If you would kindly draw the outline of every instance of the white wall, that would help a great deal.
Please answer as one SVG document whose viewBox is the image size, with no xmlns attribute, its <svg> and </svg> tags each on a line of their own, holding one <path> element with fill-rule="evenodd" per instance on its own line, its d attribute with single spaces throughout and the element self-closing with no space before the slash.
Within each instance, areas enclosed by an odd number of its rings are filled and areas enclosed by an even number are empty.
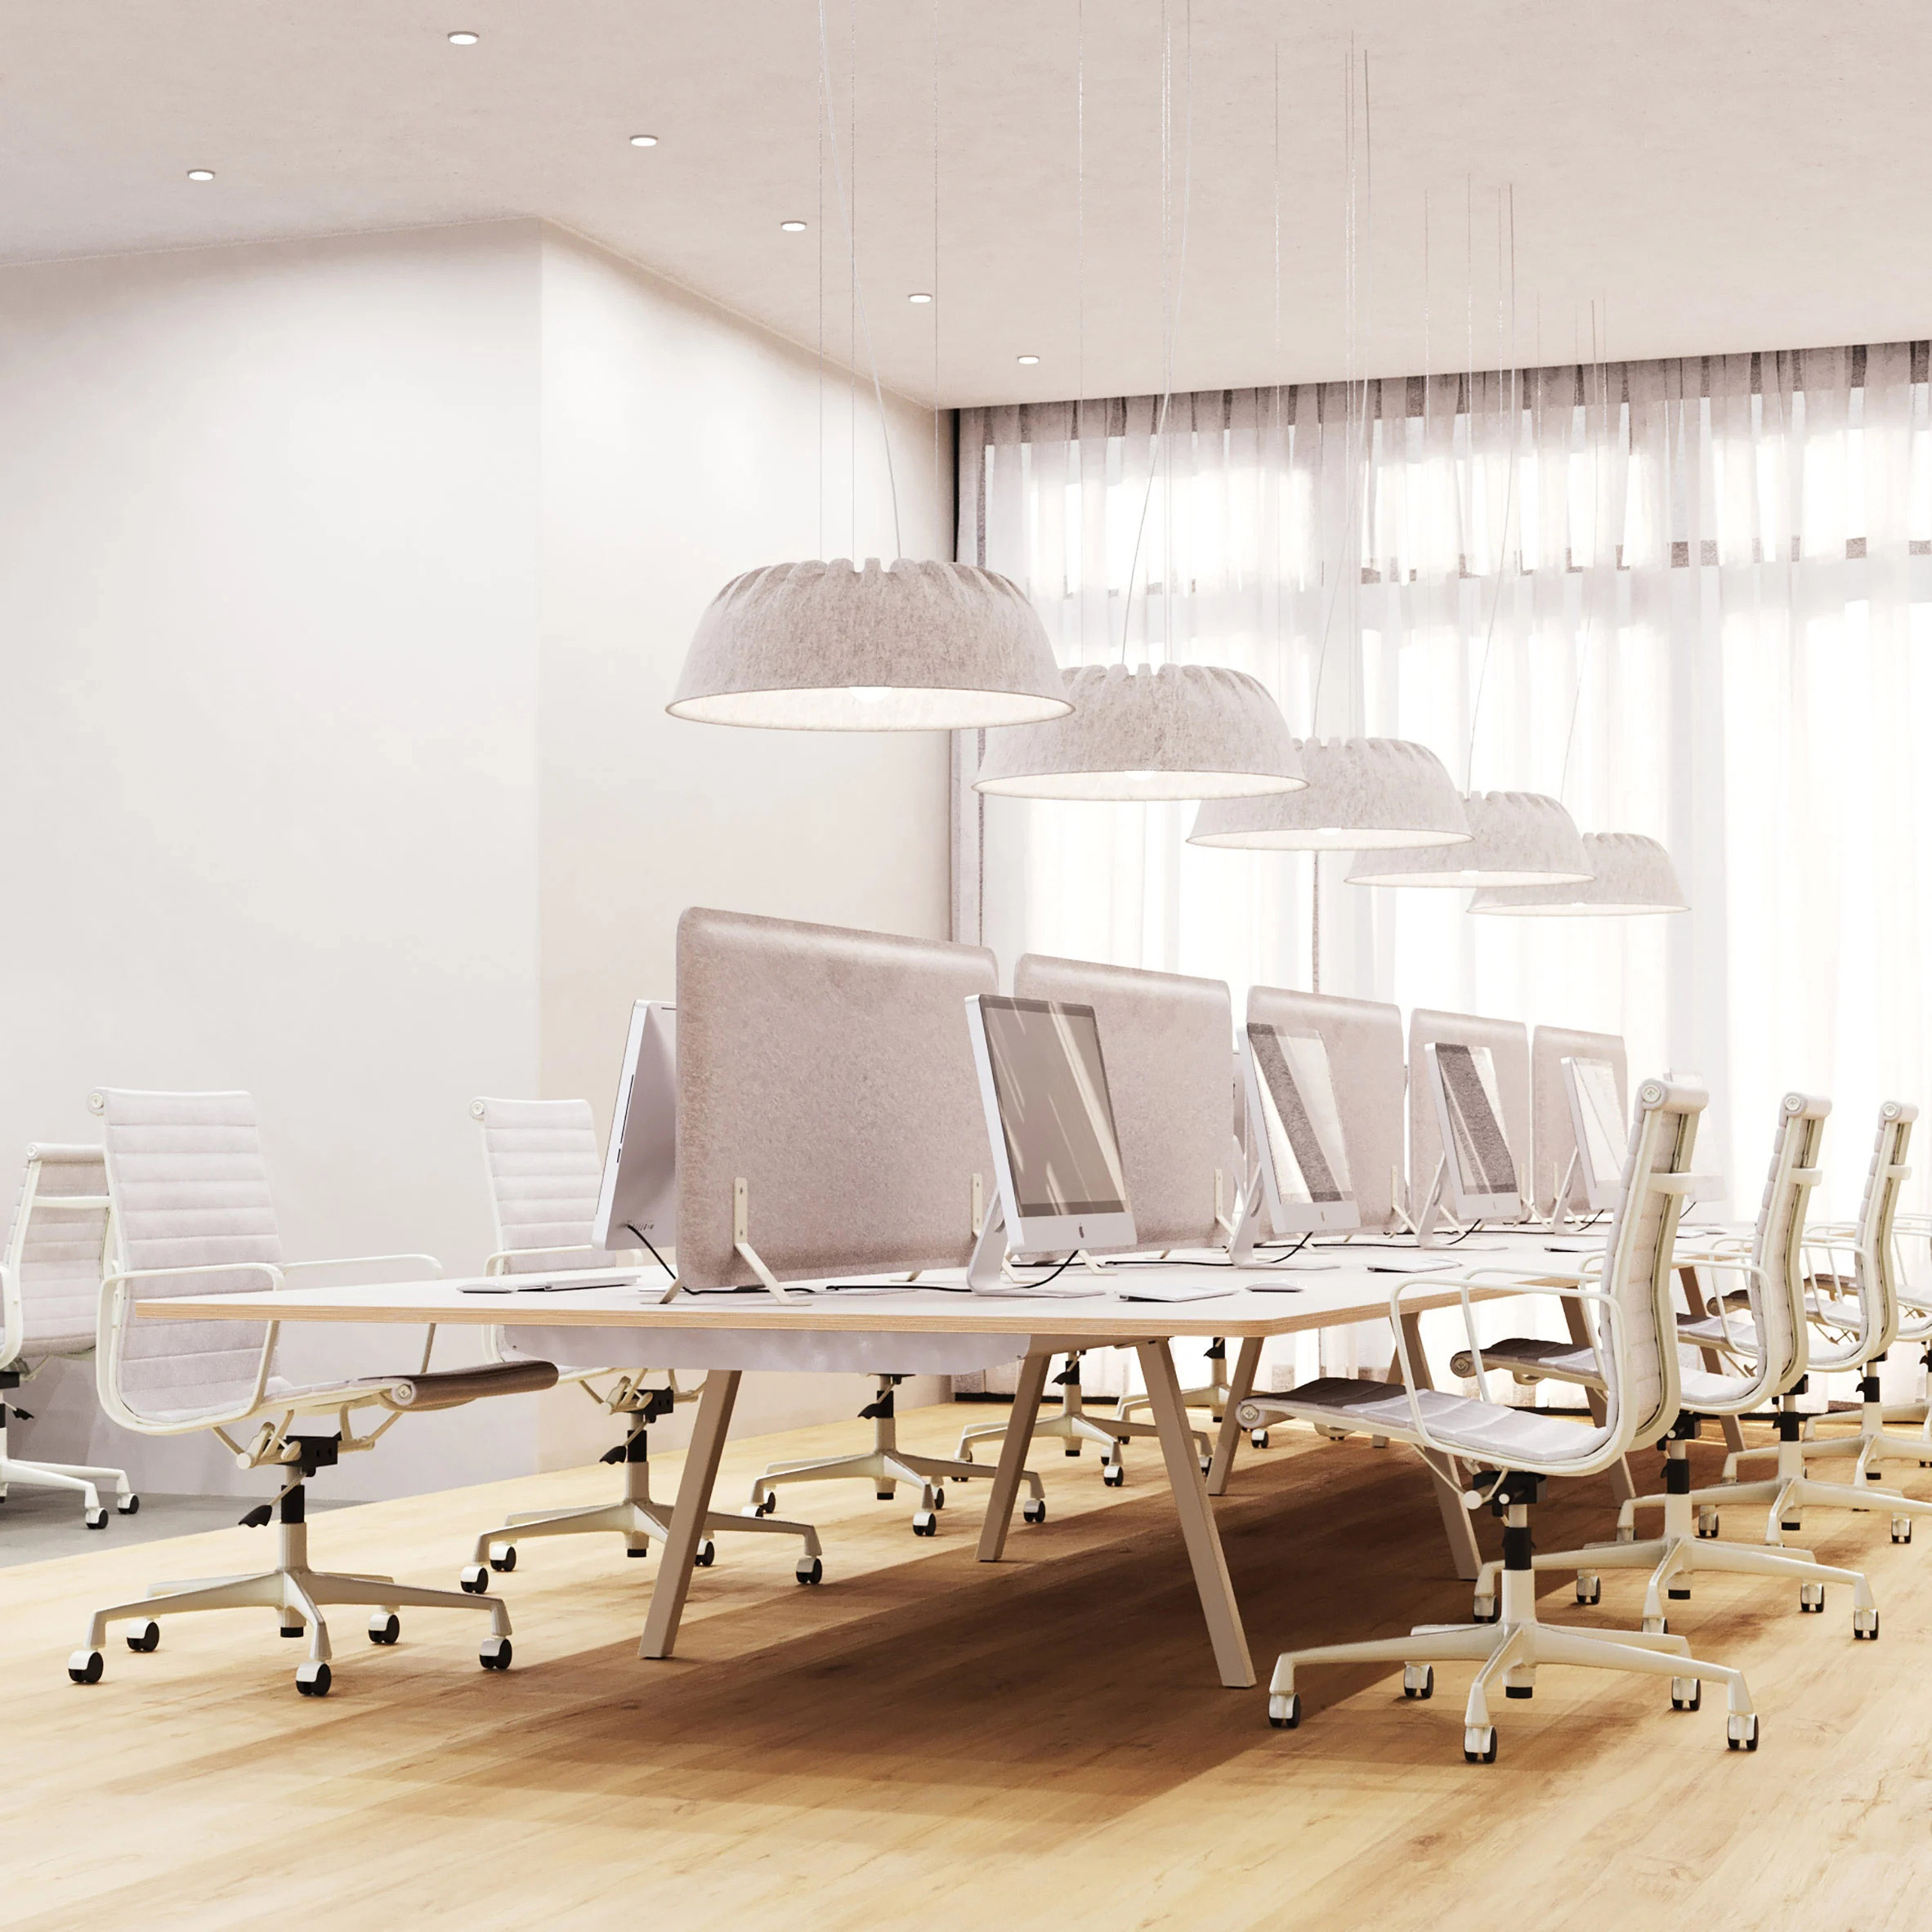
<svg viewBox="0 0 1932 1932">
<path fill-rule="evenodd" d="M 834 556 L 854 551 L 852 452 L 856 451 L 856 554 L 894 555 L 892 503 L 876 408 L 868 391 L 854 412 L 844 372 L 825 371 L 822 460 L 820 373 L 815 360 L 553 228 L 543 244 L 543 613 L 539 716 L 543 1093 L 588 1098 L 606 1125 L 632 1003 L 674 995 L 676 921 L 692 903 L 944 938 L 949 936 L 948 747 L 942 735 L 778 733 L 693 724 L 665 714 L 692 631 L 707 603 L 731 577 L 760 564 L 820 554 L 822 473 L 825 548 Z M 950 445 L 934 479 L 932 414 L 887 398 L 905 548 L 910 556 L 950 555 L 952 479 Z M 737 1409 L 740 1430 L 853 1413 L 865 1398 L 856 1378 L 750 1378 Z M 610 1425 L 574 1390 L 543 1398 L 544 1463 L 578 1462 L 608 1443 Z M 683 1415 L 661 1440 L 681 1439 Z"/>
<path fill-rule="evenodd" d="M 809 359 L 530 222 L 96 262 L 0 272 L 0 551 L 7 702 L 0 709 L 0 887 L 9 915 L 0 978 L 13 1023 L 0 1091 L 0 1151 L 97 1135 L 83 1101 L 90 1086 L 247 1087 L 257 1096 L 290 1256 L 423 1248 L 468 1271 L 490 1245 L 471 1095 L 586 1093 L 604 1113 L 629 1000 L 669 986 L 671 928 L 688 901 L 940 932 L 946 908 L 945 751 L 941 741 L 784 740 L 671 723 L 660 710 L 696 611 L 732 570 L 816 547 L 818 377 Z M 330 1481 L 338 1496 L 396 1493 L 571 1460 L 609 1440 L 583 1398 L 561 1393 L 407 1423 Z M 210 1442 L 128 1443 L 93 1413 L 90 1371 L 74 1364 L 37 1381 L 16 1451 L 128 1461 L 150 1489 L 258 1487 Z M 316 1331 L 293 1340 L 297 1371 L 331 1361 L 387 1366 L 396 1335 Z M 843 1384 L 770 1398 L 833 1415 L 857 1406 Z M 945 526 L 920 485 L 906 547 Z M 861 538 L 877 494 L 861 445 Z M 931 417 L 900 409 L 899 433 L 929 440 Z"/>
</svg>

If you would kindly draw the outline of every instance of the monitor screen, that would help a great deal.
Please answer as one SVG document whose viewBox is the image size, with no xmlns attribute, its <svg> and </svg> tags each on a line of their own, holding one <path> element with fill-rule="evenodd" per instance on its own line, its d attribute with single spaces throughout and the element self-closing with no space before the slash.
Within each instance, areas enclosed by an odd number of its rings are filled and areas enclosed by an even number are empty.
<svg viewBox="0 0 1932 1932">
<path fill-rule="evenodd" d="M 1465 1194 L 1489 1196 L 1514 1193 L 1518 1186 L 1514 1162 L 1503 1127 L 1500 1102 L 1491 1053 L 1488 1048 L 1446 1041 L 1435 1043 L 1435 1058 L 1453 1139 L 1452 1155 Z"/>
<path fill-rule="evenodd" d="M 674 1246 L 677 1238 L 676 1109 L 677 1101 L 675 1008 L 666 1002 L 636 1001 L 626 1043 L 593 1231 L 593 1245 L 609 1250 L 634 1250 L 642 1241 L 660 1250 Z"/>
<path fill-rule="evenodd" d="M 1286 1202 L 1339 1202 L 1351 1196 L 1348 1163 L 1326 1046 L 1317 1035 L 1291 1034 L 1275 1026 L 1250 1022 L 1246 1029 L 1250 1050 L 1259 1079 L 1257 1085 L 1264 1128 L 1280 1197 Z"/>
<path fill-rule="evenodd" d="M 987 995 L 980 1000 L 993 1084 L 1018 1211 L 1022 1216 L 1042 1218 L 1122 1213 L 1127 1207 L 1124 1170 L 1093 1007 Z"/>
<path fill-rule="evenodd" d="M 1575 1058 L 1567 1062 L 1572 1079 L 1583 1158 L 1590 1174 L 1600 1185 L 1613 1181 L 1621 1173 L 1627 1136 L 1614 1067 L 1607 1062 Z"/>
</svg>

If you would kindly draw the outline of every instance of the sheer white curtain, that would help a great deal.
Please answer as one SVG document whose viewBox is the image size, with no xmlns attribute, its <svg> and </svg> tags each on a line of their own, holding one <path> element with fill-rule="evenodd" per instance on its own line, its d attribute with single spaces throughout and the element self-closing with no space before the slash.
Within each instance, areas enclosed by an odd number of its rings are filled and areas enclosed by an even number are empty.
<svg viewBox="0 0 1932 1932">
<path fill-rule="evenodd" d="M 1648 832 L 1671 849 L 1693 908 L 1675 919 L 1517 920 L 1468 917 L 1464 892 L 1348 887 L 1344 855 L 1321 861 L 1321 986 L 1326 991 L 1620 1031 L 1636 1075 L 1668 1067 L 1702 1075 L 1714 1091 L 1702 1153 L 1730 1171 L 1741 1212 L 1755 1206 L 1778 1093 L 1800 1085 L 1834 1095 L 1831 1207 L 1854 1205 L 1881 1097 L 1932 1099 L 1921 963 L 1932 958 L 1932 810 L 1920 754 L 1932 716 L 1932 446 L 1924 343 L 1174 396 L 1161 433 L 1158 398 L 965 411 L 960 418 L 960 555 L 1013 576 L 1031 595 L 1065 662 L 1192 660 L 1239 666 L 1270 685 L 1299 733 L 1377 732 L 1428 743 L 1460 784 L 1559 794 L 1584 829 Z M 984 801 L 969 789 L 977 748 L 963 738 L 957 758 L 956 924 L 1010 963 L 1029 949 L 1209 974 L 1233 983 L 1309 984 L 1312 857 L 1207 851 L 1184 843 L 1194 808 Z"/>
</svg>

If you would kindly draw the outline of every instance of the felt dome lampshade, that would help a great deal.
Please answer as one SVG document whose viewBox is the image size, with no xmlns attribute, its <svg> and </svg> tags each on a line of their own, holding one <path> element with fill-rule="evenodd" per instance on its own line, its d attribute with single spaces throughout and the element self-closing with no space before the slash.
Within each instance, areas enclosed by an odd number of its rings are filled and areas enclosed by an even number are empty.
<svg viewBox="0 0 1932 1932">
<path fill-rule="evenodd" d="M 674 717 L 707 722 L 779 729 L 850 731 L 955 730 L 1024 723 L 1062 717 L 1071 708 L 1049 639 L 1026 594 L 1006 577 L 965 564 L 901 559 L 887 566 L 869 558 L 861 570 L 841 559 L 776 564 L 748 572 L 724 586 L 700 619 L 668 711 Z"/>
<path fill-rule="evenodd" d="M 1478 892 L 1468 909 L 1474 914 L 1530 916 L 1611 916 L 1684 912 L 1689 907 L 1669 852 L 1655 840 L 1636 834 L 1584 834 L 1581 843 L 1594 876 L 1585 883 L 1558 886 L 1496 888 Z"/>
<path fill-rule="evenodd" d="M 993 795 L 1067 800 L 1156 801 L 1234 798 L 1298 791 L 1307 783 L 1295 740 L 1276 703 L 1258 680 L 1242 672 L 1202 665 L 1168 664 L 1134 670 L 1120 665 L 1076 667 L 1063 673 L 1071 714 L 1049 722 L 989 731 L 976 788 Z"/>
<path fill-rule="evenodd" d="M 1289 795 L 1209 801 L 1196 816 L 1189 843 L 1208 847 L 1267 850 L 1340 850 L 1466 845 L 1471 836 L 1463 803 L 1440 759 L 1419 743 L 1386 738 L 1357 737 L 1303 740 L 1299 748 L 1308 789 Z"/>
<path fill-rule="evenodd" d="M 1348 874 L 1349 883 L 1362 885 L 1458 888 L 1563 886 L 1586 882 L 1591 876 L 1580 834 L 1567 810 L 1554 798 L 1527 792 L 1471 793 L 1463 799 L 1472 839 L 1467 845 L 1381 852 L 1362 857 Z"/>
</svg>

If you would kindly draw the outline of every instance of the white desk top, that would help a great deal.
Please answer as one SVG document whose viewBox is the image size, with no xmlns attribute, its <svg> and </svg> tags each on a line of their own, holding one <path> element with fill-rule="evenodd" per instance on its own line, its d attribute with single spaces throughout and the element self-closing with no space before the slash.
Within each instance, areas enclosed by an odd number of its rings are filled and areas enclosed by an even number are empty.
<svg viewBox="0 0 1932 1932">
<path fill-rule="evenodd" d="M 1090 1295 L 1031 1297 L 969 1294 L 958 1277 L 937 1274 L 913 1286 L 809 1287 L 809 1294 L 782 1303 L 763 1290 L 684 1294 L 666 1304 L 662 1277 L 646 1271 L 635 1285 L 545 1292 L 538 1283 L 569 1281 L 568 1274 L 491 1277 L 491 1287 L 524 1283 L 512 1293 L 467 1293 L 481 1278 L 140 1299 L 135 1313 L 148 1319 L 376 1322 L 691 1331 L 808 1330 L 908 1334 L 1065 1336 L 1094 1344 L 1163 1337 L 1259 1337 L 1388 1317 L 1392 1293 L 1403 1286 L 1405 1313 L 1455 1304 L 1460 1291 L 1439 1264 L 1453 1259 L 1455 1273 L 1496 1268 L 1532 1277 L 1541 1268 L 1573 1270 L 1583 1255 L 1550 1250 L 1548 1236 L 1485 1232 L 1460 1250 L 1325 1249 L 1304 1257 L 1336 1262 L 1332 1270 L 1259 1266 L 1236 1269 L 1185 1262 L 1111 1270 Z M 1229 1290 L 1210 1299 L 1172 1303 L 1123 1299 L 1136 1286 L 1225 1281 Z M 1483 1299 L 1509 1291 L 1506 1285 L 1483 1283 L 1469 1292 Z M 1053 1286 L 1082 1286 L 1080 1271 L 1070 1268 Z M 1376 1268 L 1411 1260 L 1420 1265 L 1414 1274 Z"/>
</svg>

